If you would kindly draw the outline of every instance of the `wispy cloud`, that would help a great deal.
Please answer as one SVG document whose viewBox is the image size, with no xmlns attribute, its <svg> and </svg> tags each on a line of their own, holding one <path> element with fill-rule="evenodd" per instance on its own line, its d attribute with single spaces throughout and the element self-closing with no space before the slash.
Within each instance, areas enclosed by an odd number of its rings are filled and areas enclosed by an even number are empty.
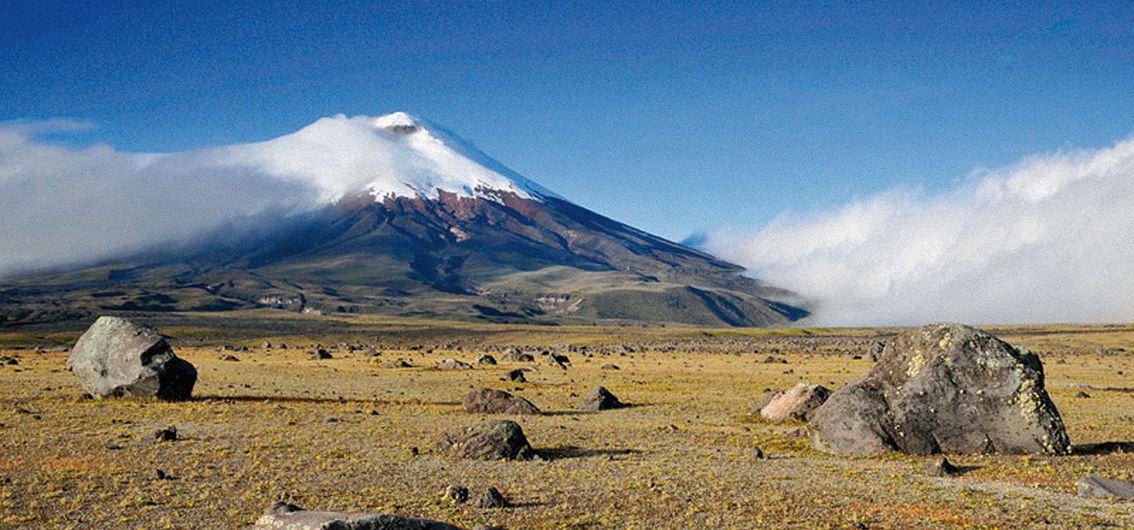
<svg viewBox="0 0 1134 530">
<path fill-rule="evenodd" d="M 31 269 L 96 261 L 156 245 L 185 240 L 239 218 L 279 211 L 281 215 L 313 209 L 361 186 L 366 177 L 344 171 L 335 182 L 324 181 L 307 173 L 274 167 L 254 156 L 259 153 L 277 152 L 276 163 L 296 155 L 286 144 L 294 141 L 291 137 L 260 143 L 167 154 L 126 153 L 103 144 L 79 148 L 51 144 L 39 138 L 55 134 L 89 129 L 92 125 L 68 120 L 0 122 L 0 275 Z M 309 149 L 318 150 L 320 141 L 326 145 L 322 156 L 333 158 L 342 135 L 331 131 L 321 137 L 307 138 Z"/>
<path fill-rule="evenodd" d="M 705 249 L 750 268 L 750 273 L 773 284 L 796 290 L 817 302 L 816 323 L 828 325 L 915 324 L 942 319 L 979 323 L 1034 322 L 1127 322 L 1134 316 L 1134 137 L 1104 149 L 1063 151 L 1028 157 L 1009 167 L 974 172 L 963 183 L 943 193 L 928 193 L 918 189 L 897 188 L 850 203 L 834 211 L 784 215 L 754 234 L 723 229 L 708 233 Z"/>
</svg>

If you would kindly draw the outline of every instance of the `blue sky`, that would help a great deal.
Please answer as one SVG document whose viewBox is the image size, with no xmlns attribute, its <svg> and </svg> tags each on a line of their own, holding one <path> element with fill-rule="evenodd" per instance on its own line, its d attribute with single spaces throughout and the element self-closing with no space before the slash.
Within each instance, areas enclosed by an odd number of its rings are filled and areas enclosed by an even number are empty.
<svg viewBox="0 0 1134 530">
<path fill-rule="evenodd" d="M 758 3 L 390 2 L 264 3 L 240 6 L 233 2 L 68 2 L 7 0 L 0 9 L 0 120 L 64 118 L 93 121 L 100 126 L 78 141 L 101 141 L 126 151 L 169 151 L 266 139 L 291 132 L 321 117 L 339 113 L 379 115 L 401 109 L 424 116 L 460 134 L 506 165 L 585 206 L 672 239 L 714 227 L 759 228 L 783 211 L 817 211 L 903 184 L 944 190 L 976 168 L 1005 166 L 1027 155 L 1071 147 L 1102 147 L 1134 132 L 1134 9 L 1127 3 L 1032 3 L 1003 7 L 990 3 L 944 4 L 929 8 L 898 4 L 782 2 Z"/>
</svg>

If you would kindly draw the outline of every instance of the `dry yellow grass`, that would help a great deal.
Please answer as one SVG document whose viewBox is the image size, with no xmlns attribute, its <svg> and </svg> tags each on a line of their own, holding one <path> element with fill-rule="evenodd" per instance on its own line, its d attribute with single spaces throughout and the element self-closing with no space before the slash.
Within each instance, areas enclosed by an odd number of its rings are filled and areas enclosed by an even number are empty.
<svg viewBox="0 0 1134 530">
<path fill-rule="evenodd" d="M 512 528 L 988 528 L 1133 526 L 1134 505 L 1077 498 L 1074 481 L 1086 474 L 1132 479 L 1134 456 L 1121 453 L 1069 456 L 959 456 L 952 459 L 970 471 L 953 479 L 930 478 L 922 470 L 928 459 L 894 454 L 868 459 L 844 459 L 813 452 L 794 425 L 771 425 L 745 416 L 764 392 L 807 380 L 834 388 L 870 369 L 869 361 L 849 359 L 839 336 L 872 337 L 886 330 L 700 330 L 684 328 L 541 328 L 355 319 L 334 335 L 279 333 L 265 340 L 292 344 L 289 350 L 257 348 L 264 338 L 222 330 L 218 325 L 169 326 L 177 353 L 196 365 L 200 374 L 194 400 L 180 404 L 138 399 L 86 400 L 75 378 L 63 369 L 67 354 L 5 349 L 20 365 L 0 367 L 0 528 L 238 528 L 251 524 L 268 503 L 283 498 L 307 508 L 354 511 L 378 510 L 443 520 L 465 527 L 486 523 Z M 1075 444 L 1134 440 L 1134 393 L 1129 392 L 1134 355 L 1118 349 L 1134 343 L 1131 328 L 994 328 L 1004 339 L 1043 351 L 1049 388 Z M 433 448 L 440 435 L 484 419 L 461 410 L 460 398 L 475 385 L 506 389 L 531 400 L 549 414 L 517 417 L 535 448 L 551 456 L 546 462 L 487 462 L 458 460 Z M 507 363 L 465 371 L 434 371 L 432 365 L 449 356 L 472 362 L 475 348 L 493 345 L 606 344 L 641 340 L 672 347 L 590 358 L 569 352 L 574 364 L 566 371 L 541 363 Z M 494 485 L 518 506 L 500 511 L 444 502 L 441 494 L 450 483 L 462 483 L 475 493 Z M 593 414 L 573 413 L 579 395 L 601 383 L 634 407 Z M 796 351 L 774 345 L 789 364 L 765 364 L 759 337 L 814 336 L 818 350 Z M 309 355 L 314 343 L 373 342 L 376 333 L 387 347 L 378 358 L 338 349 L 331 360 L 314 361 Z M 240 362 L 222 361 L 215 337 L 240 338 L 252 351 L 235 353 Z M 175 424 L 182 438 L 175 442 L 153 442 L 152 429 Z M 532 365 L 526 385 L 502 381 L 507 370 Z M 395 358 L 408 358 L 415 368 L 385 368 Z M 1074 398 L 1081 385 L 1090 385 L 1091 398 Z M 756 460 L 753 447 L 760 446 L 771 458 Z M 437 349 L 406 350 L 413 342 Z M 622 370 L 600 370 L 612 361 Z M 157 468 L 174 479 L 156 479 Z"/>
</svg>

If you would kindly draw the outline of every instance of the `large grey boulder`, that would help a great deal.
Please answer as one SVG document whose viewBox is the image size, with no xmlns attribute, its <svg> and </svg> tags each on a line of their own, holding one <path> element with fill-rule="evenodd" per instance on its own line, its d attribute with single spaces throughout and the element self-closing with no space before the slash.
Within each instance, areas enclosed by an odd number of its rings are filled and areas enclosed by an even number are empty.
<svg viewBox="0 0 1134 530">
<path fill-rule="evenodd" d="M 460 528 L 446 523 L 381 513 L 351 513 L 310 511 L 282 502 L 278 502 L 268 508 L 265 512 L 249 530 L 424 530 L 460 530 Z"/>
<path fill-rule="evenodd" d="M 536 455 L 518 423 L 507 420 L 494 420 L 484 422 L 455 434 L 446 435 L 442 440 L 442 445 L 460 457 L 472 459 L 497 460 L 530 460 Z"/>
<path fill-rule="evenodd" d="M 807 422 L 811 419 L 815 412 L 827 399 L 830 395 L 831 391 L 822 385 L 801 383 L 786 390 L 780 391 L 770 396 L 758 405 L 755 410 L 766 420 L 774 422 L 793 421 Z"/>
<path fill-rule="evenodd" d="M 480 388 L 472 391 L 463 398 L 463 405 L 466 410 L 472 413 L 538 415 L 541 411 L 532 403 L 526 399 L 504 391 L 484 388 Z"/>
<path fill-rule="evenodd" d="M 810 423 L 812 447 L 822 451 L 843 456 L 867 456 L 891 449 L 913 454 L 1020 453 L 1068 454 L 1071 446 L 1060 415 L 1044 389 L 1043 365 L 1035 354 L 1015 347 L 977 329 L 957 324 L 935 324 L 901 333 L 887 342 L 878 364 L 862 378 L 833 393 L 815 413 Z"/>
<path fill-rule="evenodd" d="M 162 335 L 152 328 L 134 323 L 123 318 L 102 316 L 77 341 L 67 362 L 67 369 L 74 373 L 88 392 L 97 399 L 112 396 L 137 396 L 156 397 L 168 400 L 189 399 L 198 374 L 191 363 L 177 357 Z"/>
</svg>

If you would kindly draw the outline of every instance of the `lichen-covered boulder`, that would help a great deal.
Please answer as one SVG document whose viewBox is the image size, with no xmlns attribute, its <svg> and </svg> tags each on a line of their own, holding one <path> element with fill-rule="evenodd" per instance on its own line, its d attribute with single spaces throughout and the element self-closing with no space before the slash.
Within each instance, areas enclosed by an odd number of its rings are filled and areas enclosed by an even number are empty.
<svg viewBox="0 0 1134 530">
<path fill-rule="evenodd" d="M 137 396 L 156 397 L 168 400 L 182 400 L 190 398 L 198 373 L 191 363 L 177 357 L 165 339 L 154 329 L 122 318 L 102 316 L 77 341 L 67 362 L 67 369 L 74 373 L 88 392 L 96 398 L 115 396 Z"/>
<path fill-rule="evenodd" d="M 382 513 L 355 513 L 308 511 L 287 503 L 277 502 L 268 508 L 265 512 L 249 530 L 277 530 L 281 529 L 294 530 L 460 530 L 460 528 L 446 523 Z"/>
<path fill-rule="evenodd" d="M 791 421 L 807 422 L 811 419 L 814 413 L 827 399 L 830 395 L 831 391 L 822 385 L 801 383 L 786 390 L 777 392 L 759 404 L 755 411 L 766 420 L 774 422 Z"/>
<path fill-rule="evenodd" d="M 493 460 L 530 460 L 536 455 L 518 423 L 507 420 L 491 420 L 468 428 L 461 432 L 444 436 L 440 444 L 461 458 Z"/>
<path fill-rule="evenodd" d="M 897 335 L 887 343 L 877 365 L 861 379 L 833 393 L 815 413 L 810 423 L 812 446 L 821 451 L 844 456 L 874 455 L 890 448 L 911 454 L 1020 453 L 1068 454 L 1071 446 L 1061 417 L 1045 390 L 1042 364 L 1036 354 L 1012 346 L 980 330 L 957 324 L 933 324 Z"/>
<path fill-rule="evenodd" d="M 480 388 L 472 391 L 463 398 L 463 406 L 469 412 L 491 414 L 510 414 L 533 415 L 540 414 L 540 410 L 528 400 L 504 391 L 484 388 Z"/>
</svg>

